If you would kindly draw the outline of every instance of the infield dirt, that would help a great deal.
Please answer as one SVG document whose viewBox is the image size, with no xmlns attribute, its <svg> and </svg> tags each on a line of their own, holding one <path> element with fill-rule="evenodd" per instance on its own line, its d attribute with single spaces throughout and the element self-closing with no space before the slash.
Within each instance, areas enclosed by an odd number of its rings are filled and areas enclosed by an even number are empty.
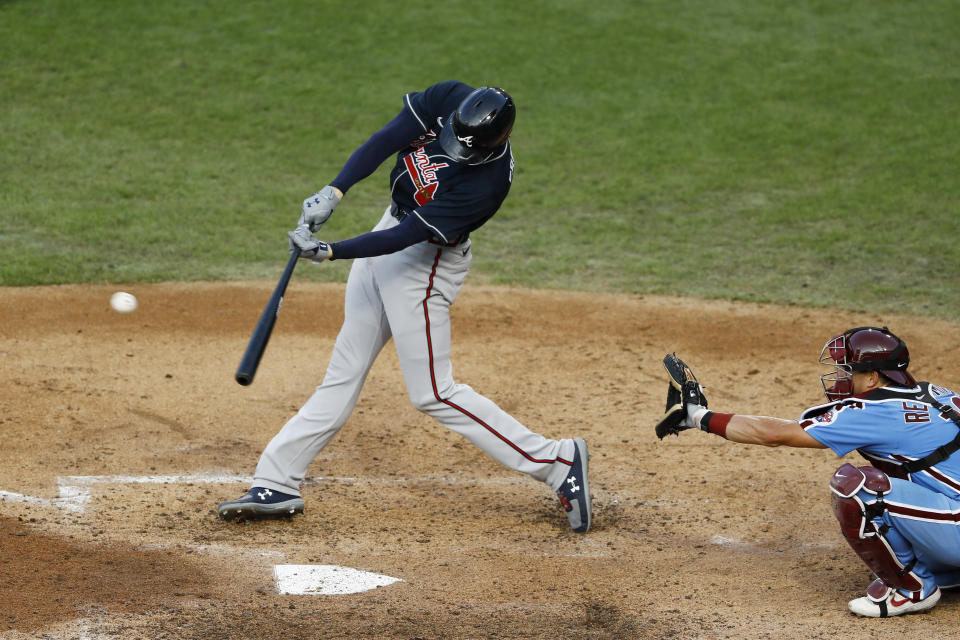
<svg viewBox="0 0 960 640">
<path fill-rule="evenodd" d="M 792 417 L 822 400 L 817 355 L 826 339 L 851 325 L 886 324 L 909 343 L 915 377 L 958 389 L 960 325 L 932 319 L 724 302 L 467 286 L 453 308 L 454 376 L 492 399 L 536 432 L 552 437 L 582 436 L 588 441 L 595 524 L 587 536 L 573 534 L 548 487 L 498 465 L 467 442 L 410 407 L 392 344 L 386 347 L 368 379 L 356 410 L 337 438 L 315 460 L 304 488 L 304 516 L 237 525 L 219 521 L 213 508 L 248 488 L 228 478 L 251 475 L 262 448 L 319 383 L 342 318 L 343 285 L 292 283 L 262 364 L 251 387 L 237 386 L 232 375 L 273 282 L 128 285 L 141 307 L 129 316 L 112 312 L 107 304 L 115 286 L 0 287 L 0 638 L 652 638 L 960 638 L 960 592 L 947 592 L 932 613 L 886 620 L 859 619 L 847 612 L 846 601 L 863 594 L 871 574 L 844 542 L 830 510 L 827 482 L 841 461 L 826 450 L 771 449 L 737 445 L 698 431 L 659 441 L 652 433 L 665 399 L 664 353 L 675 351 L 694 368 L 716 410 Z M 278 595 L 271 568 L 280 563 L 341 565 L 401 578 L 402 582 L 350 596 Z M 60 492 L 83 483 L 89 502 L 71 502 Z"/>
</svg>

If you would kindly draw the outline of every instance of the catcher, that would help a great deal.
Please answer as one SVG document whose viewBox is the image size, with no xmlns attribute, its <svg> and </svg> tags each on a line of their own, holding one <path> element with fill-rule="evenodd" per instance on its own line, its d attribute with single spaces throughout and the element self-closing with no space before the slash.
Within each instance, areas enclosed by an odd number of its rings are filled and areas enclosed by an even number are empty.
<svg viewBox="0 0 960 640">
<path fill-rule="evenodd" d="M 830 479 L 832 507 L 845 539 L 876 576 L 865 595 L 849 602 L 850 611 L 863 617 L 886 617 L 931 610 L 941 598 L 941 588 L 960 586 L 960 453 L 960 397 L 952 391 L 928 382 L 917 382 L 908 371 L 909 355 L 906 344 L 886 328 L 858 327 L 831 338 L 822 349 L 819 361 L 831 370 L 820 377 L 828 403 L 807 409 L 798 421 L 709 411 L 702 387 L 685 363 L 674 355 L 665 356 L 664 364 L 671 378 L 665 415 L 655 429 L 659 438 L 688 429 L 700 429 L 738 443 L 831 449 L 840 457 L 856 449 L 870 464 L 862 466 L 843 464 Z"/>
</svg>

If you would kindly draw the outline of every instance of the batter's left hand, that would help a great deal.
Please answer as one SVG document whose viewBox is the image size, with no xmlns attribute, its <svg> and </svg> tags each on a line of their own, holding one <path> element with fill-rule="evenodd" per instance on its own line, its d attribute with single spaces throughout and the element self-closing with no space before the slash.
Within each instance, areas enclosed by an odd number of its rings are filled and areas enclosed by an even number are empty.
<svg viewBox="0 0 960 640">
<path fill-rule="evenodd" d="M 301 258 L 307 258 L 318 264 L 331 257 L 332 252 L 328 244 L 318 240 L 310 232 L 308 226 L 299 226 L 296 230 L 288 232 L 291 251 L 298 251 Z"/>
</svg>

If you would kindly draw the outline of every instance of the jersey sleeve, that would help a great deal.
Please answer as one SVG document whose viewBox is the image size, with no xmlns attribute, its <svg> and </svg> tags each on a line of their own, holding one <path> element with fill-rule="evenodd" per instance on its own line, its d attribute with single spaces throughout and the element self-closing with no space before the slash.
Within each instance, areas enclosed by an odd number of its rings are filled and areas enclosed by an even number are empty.
<svg viewBox="0 0 960 640">
<path fill-rule="evenodd" d="M 801 425 L 809 435 L 842 456 L 855 449 L 878 455 L 893 453 L 912 455 L 934 449 L 938 445 L 927 441 L 931 438 L 936 441 L 937 436 L 929 427 L 928 413 L 924 413 L 925 421 L 911 421 L 911 408 L 899 399 L 884 401 L 865 401 L 845 400 L 824 413 L 800 421 Z"/>
<path fill-rule="evenodd" d="M 402 110 L 397 116 L 371 137 L 352 154 L 338 175 L 330 184 L 344 193 L 353 185 L 370 175 L 388 158 L 411 143 L 420 133 L 418 124 L 408 110 Z"/>
<path fill-rule="evenodd" d="M 430 231 L 421 226 L 414 217 L 408 217 L 396 226 L 383 230 L 369 232 L 353 238 L 337 242 L 331 243 L 332 255 L 331 260 L 340 259 L 347 259 L 378 256 L 396 252 L 431 237 Z"/>
<path fill-rule="evenodd" d="M 412 92 L 405 95 L 403 99 L 405 109 L 409 110 L 425 132 L 429 132 L 435 127 L 439 128 L 436 118 L 447 118 L 474 88 L 462 82 L 454 80 L 449 80 L 432 85 L 421 92 Z"/>
<path fill-rule="evenodd" d="M 863 447 L 872 443 L 874 439 L 871 433 L 876 427 L 875 421 L 865 410 L 847 406 L 838 406 L 816 416 L 812 418 L 804 418 L 799 421 L 801 427 L 812 437 L 835 452 L 840 458 L 856 449 Z"/>
</svg>

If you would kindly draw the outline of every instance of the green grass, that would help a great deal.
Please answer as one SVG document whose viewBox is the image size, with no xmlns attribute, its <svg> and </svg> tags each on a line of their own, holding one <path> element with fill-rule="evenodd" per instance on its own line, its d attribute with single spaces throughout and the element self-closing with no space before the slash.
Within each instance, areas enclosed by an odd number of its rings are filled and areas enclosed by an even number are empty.
<svg viewBox="0 0 960 640">
<path fill-rule="evenodd" d="M 334 177 L 351 151 L 401 108 L 401 95 L 447 78 L 507 87 L 521 107 L 513 139 L 517 168 L 514 187 L 501 212 L 476 234 L 472 281 L 592 290 L 672 294 L 960 317 L 960 181 L 957 169 L 960 152 L 960 5 L 953 0 L 902 2 L 556 1 L 464 3 L 308 2 L 158 2 L 35 0 L 0 4 L 0 285 L 276 277 L 285 259 L 286 231 L 296 223 L 300 200 Z M 387 165 L 351 191 L 321 236 L 329 241 L 357 235 L 373 225 L 385 204 Z M 297 278 L 343 280 L 348 263 L 298 271 Z"/>
</svg>

